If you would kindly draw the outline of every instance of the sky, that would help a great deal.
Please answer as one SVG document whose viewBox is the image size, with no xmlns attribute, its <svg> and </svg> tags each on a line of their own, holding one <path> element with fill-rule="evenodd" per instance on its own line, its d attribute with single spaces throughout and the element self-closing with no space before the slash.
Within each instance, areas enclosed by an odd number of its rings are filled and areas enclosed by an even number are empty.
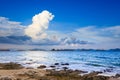
<svg viewBox="0 0 120 80">
<path fill-rule="evenodd" d="M 53 49 L 51 48 L 60 49 L 79 49 L 83 48 L 88 49 L 103 49 L 120 48 L 120 0 L 0 0 L 0 49 L 32 49 L 36 48 L 41 49 Z"/>
</svg>

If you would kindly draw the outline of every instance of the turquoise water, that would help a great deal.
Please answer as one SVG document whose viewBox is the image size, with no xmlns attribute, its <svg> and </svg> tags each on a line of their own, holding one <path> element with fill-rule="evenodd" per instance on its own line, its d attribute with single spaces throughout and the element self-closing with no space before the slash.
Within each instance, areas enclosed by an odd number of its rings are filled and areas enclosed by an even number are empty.
<svg viewBox="0 0 120 80">
<path fill-rule="evenodd" d="M 113 51 L 12 51 L 14 52 L 10 51 L 0 51 L 0 63 L 9 62 L 16 62 L 28 67 L 35 67 L 35 68 L 41 64 L 44 64 L 48 66 L 53 65 L 55 63 L 69 63 L 69 66 L 66 67 L 69 67 L 71 69 L 78 69 L 90 72 L 93 71 L 100 71 L 112 73 L 120 73 L 120 52 L 116 51 L 115 52 Z M 59 67 L 60 69 L 60 66 Z"/>
</svg>

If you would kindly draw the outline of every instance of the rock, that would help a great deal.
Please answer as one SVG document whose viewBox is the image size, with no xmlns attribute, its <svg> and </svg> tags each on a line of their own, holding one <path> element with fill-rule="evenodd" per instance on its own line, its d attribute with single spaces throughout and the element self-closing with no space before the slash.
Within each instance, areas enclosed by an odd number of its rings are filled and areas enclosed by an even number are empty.
<svg viewBox="0 0 120 80">
<path fill-rule="evenodd" d="M 28 67 L 25 69 L 35 69 L 32 67 Z"/>
<path fill-rule="evenodd" d="M 67 71 L 68 73 L 72 73 L 74 71 L 72 69 L 68 69 Z"/>
<path fill-rule="evenodd" d="M 81 76 L 79 74 L 82 72 L 79 70 L 71 70 L 67 69 L 69 70 L 62 70 L 58 71 L 52 70 L 48 70 L 48 75 L 47 73 L 45 77 L 49 80 L 107 80 L 110 78 L 105 76 L 100 76 L 96 75 L 100 72 L 92 72 L 92 73 Z M 41 80 L 42 80 L 42 79 L 41 78 Z M 46 79 L 45 78 L 45 80 L 46 80 Z"/>
<path fill-rule="evenodd" d="M 52 65 L 49 67 L 53 68 L 57 67 Z"/>
<path fill-rule="evenodd" d="M 105 70 L 103 71 L 105 72 L 110 72 L 114 69 L 107 69 Z"/>
<path fill-rule="evenodd" d="M 25 63 L 28 64 L 33 64 L 31 62 L 27 62 L 29 63 Z"/>
<path fill-rule="evenodd" d="M 79 73 L 89 73 L 87 71 L 77 70 L 73 71 Z"/>
<path fill-rule="evenodd" d="M 63 63 L 60 65 L 69 65 L 69 63 Z"/>
<path fill-rule="evenodd" d="M 99 73 L 102 73 L 100 72 L 96 72 L 94 71 L 88 74 L 83 75 L 82 79 L 80 80 L 108 80 L 109 77 L 105 76 L 98 76 Z"/>
<path fill-rule="evenodd" d="M 0 80 L 13 80 L 9 77 L 1 77 Z"/>
<path fill-rule="evenodd" d="M 59 63 L 55 63 L 54 65 L 59 65 Z"/>
<path fill-rule="evenodd" d="M 29 61 L 33 61 L 31 58 Z"/>
<path fill-rule="evenodd" d="M 2 67 L 0 69 L 9 69 L 7 70 L 12 69 L 22 69 L 24 67 L 20 64 L 11 62 L 9 63 L 0 63 L 0 67 Z"/>
<path fill-rule="evenodd" d="M 93 80 L 108 80 L 109 77 L 103 76 L 95 76 L 94 75 Z"/>
<path fill-rule="evenodd" d="M 44 65 L 40 65 L 40 66 L 36 68 L 41 69 L 46 68 L 46 66 Z"/>
<path fill-rule="evenodd" d="M 65 70 L 67 70 L 69 68 L 67 67 L 61 67 Z"/>
</svg>

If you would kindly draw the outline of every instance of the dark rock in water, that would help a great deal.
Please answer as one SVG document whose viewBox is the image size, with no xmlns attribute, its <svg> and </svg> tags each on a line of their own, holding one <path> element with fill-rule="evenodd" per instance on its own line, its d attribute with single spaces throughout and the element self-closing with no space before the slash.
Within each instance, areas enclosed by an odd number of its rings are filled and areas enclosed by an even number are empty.
<svg viewBox="0 0 120 80">
<path fill-rule="evenodd" d="M 61 67 L 65 70 L 67 70 L 69 68 L 67 67 Z"/>
<path fill-rule="evenodd" d="M 9 63 L 0 63 L 0 69 L 8 69 L 6 70 L 13 69 L 20 69 L 25 68 L 20 64 L 11 62 Z"/>
<path fill-rule="evenodd" d="M 28 64 L 33 64 L 31 62 L 27 62 L 29 63 L 25 63 Z"/>
<path fill-rule="evenodd" d="M 74 71 L 71 69 L 69 69 L 65 72 L 72 73 Z"/>
<path fill-rule="evenodd" d="M 65 65 L 69 65 L 69 63 L 65 63 Z"/>
<path fill-rule="evenodd" d="M 54 68 L 57 66 L 52 65 L 49 67 Z"/>
<path fill-rule="evenodd" d="M 55 69 L 59 69 L 61 68 L 57 68 Z"/>
<path fill-rule="evenodd" d="M 36 68 L 41 69 L 46 68 L 46 66 L 44 65 L 40 65 L 40 66 Z"/>
<path fill-rule="evenodd" d="M 1 77 L 0 80 L 13 80 L 11 78 L 7 77 Z"/>
<path fill-rule="evenodd" d="M 63 63 L 60 65 L 69 65 L 69 63 Z"/>
<path fill-rule="evenodd" d="M 55 63 L 54 65 L 59 65 L 59 63 Z"/>
<path fill-rule="evenodd" d="M 33 61 L 31 58 L 29 61 Z"/>
<path fill-rule="evenodd" d="M 107 69 L 105 70 L 103 71 L 105 72 L 112 72 L 113 69 Z"/>
<path fill-rule="evenodd" d="M 93 71 L 93 73 L 100 74 L 104 72 L 101 71 Z"/>
</svg>

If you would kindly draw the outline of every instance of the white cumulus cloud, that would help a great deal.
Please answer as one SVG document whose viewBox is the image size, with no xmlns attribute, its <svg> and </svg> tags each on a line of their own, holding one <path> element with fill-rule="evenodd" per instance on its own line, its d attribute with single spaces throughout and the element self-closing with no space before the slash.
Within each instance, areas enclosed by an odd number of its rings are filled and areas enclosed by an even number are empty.
<svg viewBox="0 0 120 80">
<path fill-rule="evenodd" d="M 42 39 L 46 38 L 47 35 L 45 31 L 48 29 L 49 23 L 54 17 L 55 16 L 51 14 L 53 13 L 51 13 L 46 10 L 45 10 L 40 13 L 34 16 L 33 16 L 32 20 L 32 24 L 28 26 L 25 30 L 25 34 L 28 36 L 29 36 L 34 40 L 38 39 Z"/>
</svg>

